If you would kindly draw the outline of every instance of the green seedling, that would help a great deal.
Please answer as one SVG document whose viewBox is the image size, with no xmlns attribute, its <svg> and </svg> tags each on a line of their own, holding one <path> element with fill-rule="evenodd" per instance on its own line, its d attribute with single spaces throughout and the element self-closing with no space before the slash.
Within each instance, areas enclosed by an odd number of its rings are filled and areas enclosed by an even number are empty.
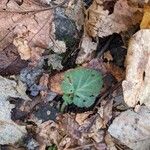
<svg viewBox="0 0 150 150">
<path fill-rule="evenodd" d="M 74 69 L 66 72 L 64 76 L 64 80 L 61 85 L 61 88 L 63 92 L 63 98 L 64 102 L 61 110 L 62 110 L 62 112 L 66 105 L 74 103 L 72 104 L 74 104 L 79 107 L 89 107 L 94 103 L 96 98 L 100 92 L 101 88 L 102 88 L 103 82 L 101 74 L 97 71 L 90 69 L 83 68 L 79 67 L 81 68 Z"/>
</svg>

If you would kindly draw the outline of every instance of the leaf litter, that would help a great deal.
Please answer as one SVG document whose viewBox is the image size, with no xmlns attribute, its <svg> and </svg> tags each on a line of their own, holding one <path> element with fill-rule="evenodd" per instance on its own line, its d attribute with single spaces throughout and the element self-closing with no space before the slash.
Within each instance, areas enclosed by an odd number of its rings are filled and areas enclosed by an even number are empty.
<svg viewBox="0 0 150 150">
<path fill-rule="evenodd" d="M 143 1 L 139 0 L 109 0 L 77 1 L 73 0 L 55 1 L 46 0 L 36 1 L 37 0 L 12 1 L 2 0 L 0 3 L 0 62 L 0 87 L 1 91 L 0 100 L 0 139 L 1 149 L 13 149 L 44 150 L 54 148 L 61 150 L 114 150 L 121 149 L 146 150 L 150 147 L 149 112 L 150 89 L 149 78 L 149 48 L 150 50 L 149 41 L 150 37 L 149 32 L 149 12 L 150 2 L 147 0 Z M 59 111 L 63 102 L 62 98 L 64 94 L 61 85 L 65 78 L 65 73 L 71 71 L 80 66 L 89 70 L 93 70 L 102 74 L 102 78 L 104 83 L 102 89 L 94 99 L 92 107 L 86 108 L 81 108 L 73 104 L 67 105 L 63 113 Z M 96 84 L 91 86 L 97 86 Z"/>
</svg>

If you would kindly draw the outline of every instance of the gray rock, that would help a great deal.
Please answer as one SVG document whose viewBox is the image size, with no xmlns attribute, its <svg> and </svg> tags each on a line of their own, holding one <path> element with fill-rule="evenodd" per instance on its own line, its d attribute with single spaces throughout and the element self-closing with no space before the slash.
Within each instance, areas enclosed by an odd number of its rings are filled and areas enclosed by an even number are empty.
<svg viewBox="0 0 150 150">
<path fill-rule="evenodd" d="M 55 31 L 55 35 L 57 40 L 60 40 L 65 42 L 67 46 L 68 47 L 72 47 L 77 41 L 78 36 L 78 32 L 76 27 L 75 22 L 66 16 L 63 8 L 57 8 L 55 11 L 54 17 Z"/>
<path fill-rule="evenodd" d="M 108 130 L 108 131 L 111 135 L 112 136 L 117 139 L 122 143 L 134 150 L 149 150 L 150 146 L 150 109 L 144 106 L 143 106 L 137 111 L 139 112 L 135 112 L 131 110 L 126 110 L 128 111 L 123 112 L 117 117 L 115 118 L 113 122 L 110 126 Z"/>
<path fill-rule="evenodd" d="M 27 100 L 31 99 L 26 95 L 24 85 L 20 82 L 17 83 L 15 80 L 10 80 L 5 78 L 1 76 L 0 77 L 0 89 L 1 93 L 0 98 L 0 144 L 12 144 L 18 141 L 21 137 L 25 135 L 26 131 L 25 127 L 24 126 L 20 126 L 15 123 L 11 120 L 11 110 L 14 106 L 7 101 L 7 100 L 9 97 L 13 97 L 22 98 Z"/>
</svg>

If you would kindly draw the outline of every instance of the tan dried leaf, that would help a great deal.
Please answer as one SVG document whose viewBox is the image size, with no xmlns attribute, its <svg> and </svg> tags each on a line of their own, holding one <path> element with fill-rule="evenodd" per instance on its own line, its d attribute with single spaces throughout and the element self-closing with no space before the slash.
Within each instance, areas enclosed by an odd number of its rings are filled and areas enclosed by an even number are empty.
<svg viewBox="0 0 150 150">
<path fill-rule="evenodd" d="M 147 29 L 143 30 L 145 29 L 138 31 L 132 38 L 129 44 L 129 46 L 126 61 L 127 66 L 126 69 L 126 80 L 124 80 L 122 84 L 123 88 L 124 99 L 128 106 L 129 105 L 130 107 L 134 107 L 139 101 L 141 105 L 144 104 L 150 107 L 150 63 L 150 30 Z"/>
<path fill-rule="evenodd" d="M 49 36 L 49 34 L 53 34 L 53 32 L 51 29 L 51 24 L 53 16 L 51 10 L 38 12 L 39 13 L 32 11 L 35 10 L 40 10 L 44 8 L 46 8 L 39 2 L 35 2 L 34 0 L 28 1 L 23 1 L 22 5 L 19 5 L 17 1 L 13 1 L 1 0 L 0 3 L 0 12 L 1 10 L 0 17 L 0 23 L 1 21 L 0 28 L 0 38 L 1 36 L 0 43 L 0 49 L 3 50 L 12 43 L 14 42 L 17 47 L 19 46 L 18 50 L 21 55 L 22 59 L 28 60 L 31 56 L 30 51 L 32 51 L 34 47 L 45 49 L 45 48 L 49 48 L 49 43 L 53 43 Z M 31 11 L 32 12 L 27 14 L 18 12 L 25 12 L 27 11 Z M 17 37 L 17 41 L 13 39 Z M 30 47 L 31 49 L 28 48 Z M 31 59 L 32 60 L 33 56 Z"/>
<path fill-rule="evenodd" d="M 84 121 L 87 119 L 90 114 L 92 114 L 92 112 L 88 112 L 90 111 L 83 113 L 79 113 L 76 115 L 75 119 L 79 125 L 81 125 L 85 123 Z"/>
<path fill-rule="evenodd" d="M 44 98 L 47 96 L 48 85 L 49 81 L 49 74 L 43 73 L 43 75 L 40 79 L 40 80 L 39 84 L 42 90 L 40 92 L 41 97 Z"/>
<path fill-rule="evenodd" d="M 110 73 L 119 81 L 123 80 L 125 76 L 125 71 L 121 68 L 112 63 L 105 63 L 106 68 L 108 73 Z"/>
<path fill-rule="evenodd" d="M 64 78 L 64 72 L 60 72 L 62 73 L 58 73 L 55 75 L 50 77 L 49 85 L 49 89 L 54 92 L 59 94 L 63 94 L 63 93 L 60 86 Z"/>
<path fill-rule="evenodd" d="M 84 23 L 84 10 L 83 12 L 84 8 L 83 1 L 81 0 L 75 1 L 73 0 L 72 4 L 73 3 L 70 7 L 67 7 L 65 13 L 70 19 L 71 19 L 75 21 L 76 25 L 78 30 L 81 30 Z M 71 4 L 71 1 L 70 2 Z"/>
<path fill-rule="evenodd" d="M 150 6 L 145 6 L 144 9 L 144 15 L 141 23 L 140 26 L 141 29 L 150 29 Z"/>
<path fill-rule="evenodd" d="M 99 43 L 92 42 L 92 38 L 91 38 L 87 35 L 83 35 L 82 41 L 80 49 L 80 51 L 76 60 L 77 65 L 78 64 L 81 64 L 90 60 L 91 60 L 92 56 L 94 51 L 96 51 L 97 45 Z"/>
<path fill-rule="evenodd" d="M 113 104 L 113 100 L 110 100 L 110 102 L 107 98 L 106 102 L 104 99 L 101 103 L 101 106 L 98 110 L 98 114 L 99 112 L 101 119 L 102 117 L 103 123 L 103 128 L 106 128 L 107 123 L 109 122 L 112 117 L 112 112 Z"/>
<path fill-rule="evenodd" d="M 63 137 L 62 136 L 59 132 L 59 128 L 58 124 L 57 124 L 54 122 L 50 120 L 48 121 L 47 121 L 43 123 L 38 127 L 37 131 L 39 138 L 39 139 L 41 142 L 42 143 L 43 143 L 48 146 L 54 144 L 56 144 L 58 146 L 59 143 Z"/>
<path fill-rule="evenodd" d="M 13 43 L 17 48 L 19 54 L 22 60 L 27 60 L 31 58 L 31 49 L 29 48 L 27 40 L 25 40 L 22 38 L 15 38 L 13 42 Z"/>
<path fill-rule="evenodd" d="M 138 3 L 135 3 L 134 5 L 130 3 L 126 0 L 119 0 L 115 3 L 114 8 L 114 10 L 112 14 L 111 13 L 110 15 L 108 10 L 104 10 L 104 1 L 102 0 L 94 0 L 92 4 L 87 11 L 87 17 L 85 23 L 86 32 L 90 35 L 90 36 L 95 37 L 97 36 L 102 37 L 110 35 L 114 33 L 120 33 L 121 31 L 125 31 L 130 27 L 140 22 L 142 18 L 142 9 L 138 8 Z"/>
</svg>

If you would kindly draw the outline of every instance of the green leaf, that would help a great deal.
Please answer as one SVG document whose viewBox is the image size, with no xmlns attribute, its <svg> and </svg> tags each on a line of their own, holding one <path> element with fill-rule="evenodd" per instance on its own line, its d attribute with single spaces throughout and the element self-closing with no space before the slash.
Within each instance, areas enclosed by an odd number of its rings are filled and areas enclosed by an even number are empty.
<svg viewBox="0 0 150 150">
<path fill-rule="evenodd" d="M 53 146 L 49 146 L 48 149 L 49 150 L 57 150 L 57 149 L 56 145 L 51 145 Z"/>
<path fill-rule="evenodd" d="M 91 69 L 82 68 L 78 68 L 66 72 L 65 75 L 64 81 L 62 82 L 61 87 L 64 94 L 63 97 L 63 99 L 66 104 L 70 104 L 73 103 L 79 107 L 89 107 L 94 103 L 95 99 L 98 95 L 99 94 L 103 84 L 102 77 L 100 73 L 96 71 Z"/>
</svg>

